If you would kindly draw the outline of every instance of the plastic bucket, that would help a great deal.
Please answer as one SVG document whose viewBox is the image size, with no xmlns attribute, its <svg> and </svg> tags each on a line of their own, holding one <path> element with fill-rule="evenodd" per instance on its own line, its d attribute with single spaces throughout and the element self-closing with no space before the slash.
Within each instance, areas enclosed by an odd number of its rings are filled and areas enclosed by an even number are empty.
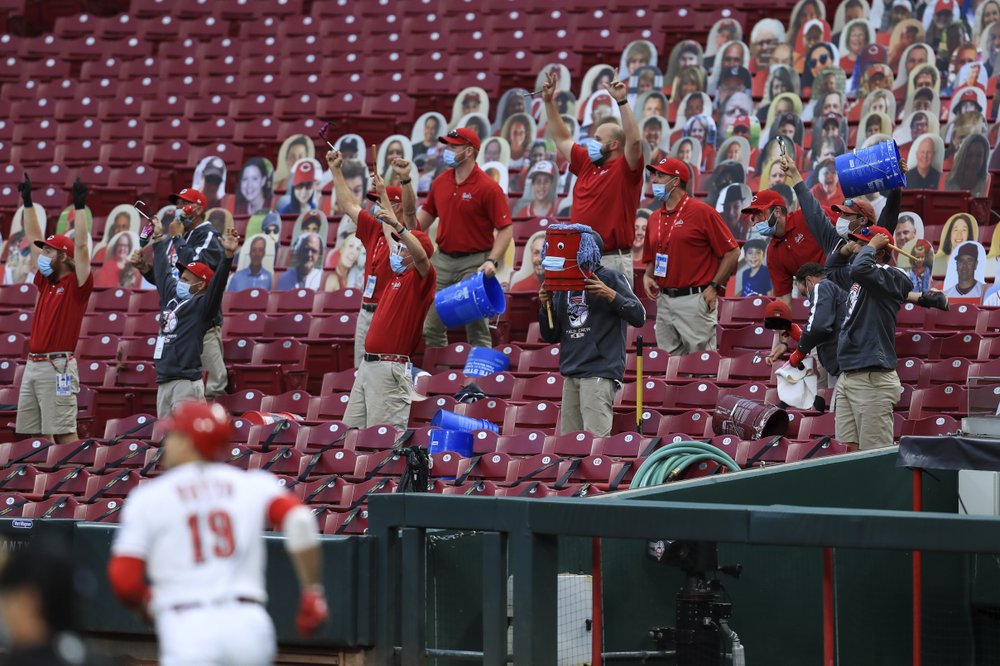
<svg viewBox="0 0 1000 666">
<path fill-rule="evenodd" d="M 789 425 L 789 417 L 786 411 L 775 406 L 736 396 L 725 396 L 719 402 L 713 416 L 713 430 L 716 435 L 735 435 L 744 440 L 757 440 L 775 436 L 782 436 L 787 433 Z"/>
<path fill-rule="evenodd" d="M 495 316 L 504 312 L 506 307 L 506 299 L 501 285 L 496 278 L 486 278 L 484 273 L 477 273 L 462 281 L 439 291 L 435 297 L 435 305 L 441 320 L 447 328 L 458 328 L 478 320 Z"/>
<path fill-rule="evenodd" d="M 431 426 L 449 430 L 455 430 L 470 433 L 476 430 L 489 430 L 495 433 L 499 433 L 499 427 L 491 422 L 484 419 L 477 419 L 458 414 L 447 410 L 442 409 L 436 413 L 431 422 Z"/>
<path fill-rule="evenodd" d="M 491 348 L 475 346 L 471 348 L 463 372 L 466 377 L 483 377 L 508 370 L 510 366 L 510 358 L 505 354 Z"/>
<path fill-rule="evenodd" d="M 293 421 L 302 421 L 301 417 L 295 414 L 287 412 L 277 413 L 269 412 L 251 411 L 243 414 L 244 419 L 253 425 L 270 425 L 278 422 L 282 420 Z"/>
<path fill-rule="evenodd" d="M 905 174 L 900 169 L 900 155 L 898 147 L 894 140 L 889 140 L 867 148 L 858 149 L 836 157 L 835 163 L 841 188 L 846 199 L 879 191 L 889 190 L 906 186 Z"/>
<path fill-rule="evenodd" d="M 441 429 L 432 429 L 430 432 L 430 443 L 429 447 L 430 455 L 435 455 L 439 453 L 449 451 L 466 458 L 472 457 L 473 453 L 473 437 L 471 433 L 462 431 Z"/>
</svg>

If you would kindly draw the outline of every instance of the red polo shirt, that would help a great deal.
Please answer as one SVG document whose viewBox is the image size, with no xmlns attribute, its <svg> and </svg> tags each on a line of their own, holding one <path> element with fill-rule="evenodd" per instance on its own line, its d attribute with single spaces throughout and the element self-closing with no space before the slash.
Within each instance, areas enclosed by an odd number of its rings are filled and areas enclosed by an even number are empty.
<svg viewBox="0 0 1000 666">
<path fill-rule="evenodd" d="M 791 293 L 794 274 L 806 263 L 815 262 L 824 265 L 826 260 L 824 253 L 809 230 L 801 210 L 796 210 L 787 216 L 785 232 L 783 238 L 772 238 L 768 247 L 766 262 L 771 278 L 775 297 L 779 297 Z"/>
<path fill-rule="evenodd" d="M 79 340 L 82 321 L 86 312 L 90 295 L 94 287 L 93 272 L 91 272 L 84 284 L 80 287 L 75 271 L 70 273 L 54 284 L 39 272 L 35 273 L 34 284 L 40 290 L 32 325 L 29 343 L 29 353 L 73 352 Z"/>
<path fill-rule="evenodd" d="M 363 297 L 363 302 L 377 304 L 386 286 L 395 278 L 388 260 L 389 252 L 389 247 L 382 230 L 382 224 L 372 215 L 363 209 L 359 213 L 357 224 L 356 237 L 362 241 L 366 251 L 364 283 L 366 289 L 370 276 L 374 274 L 376 280 L 375 287 L 372 297 Z"/>
<path fill-rule="evenodd" d="M 660 287 L 677 289 L 704 286 L 714 279 L 721 259 L 727 252 L 738 247 L 738 243 L 724 221 L 714 208 L 686 194 L 674 209 L 668 212 L 662 207 L 655 211 L 649 220 L 643 251 L 643 263 L 655 265 L 656 253 L 665 253 L 669 256 L 666 278 L 654 278 Z"/>
<path fill-rule="evenodd" d="M 598 232 L 603 239 L 606 251 L 619 250 L 630 250 L 633 242 L 635 216 L 639 206 L 643 181 L 643 164 L 641 158 L 635 169 L 631 169 L 626 158 L 622 157 L 598 166 L 591 161 L 584 147 L 574 143 L 571 153 L 570 171 L 578 177 L 573 190 L 572 221 L 588 225 Z"/>
<path fill-rule="evenodd" d="M 365 352 L 375 354 L 396 354 L 410 356 L 414 353 L 422 337 L 424 321 L 434 298 L 436 287 L 436 272 L 432 266 L 424 277 L 412 266 L 401 275 L 395 277 L 387 284 L 371 323 L 365 342 Z"/>
<path fill-rule="evenodd" d="M 508 199 L 498 184 L 475 164 L 469 176 L 461 183 L 456 182 L 456 169 L 448 169 L 434 180 L 423 208 L 430 216 L 439 218 L 437 241 L 438 250 L 448 253 L 471 253 L 491 250 L 494 242 L 494 231 L 511 225 L 511 216 Z"/>
</svg>

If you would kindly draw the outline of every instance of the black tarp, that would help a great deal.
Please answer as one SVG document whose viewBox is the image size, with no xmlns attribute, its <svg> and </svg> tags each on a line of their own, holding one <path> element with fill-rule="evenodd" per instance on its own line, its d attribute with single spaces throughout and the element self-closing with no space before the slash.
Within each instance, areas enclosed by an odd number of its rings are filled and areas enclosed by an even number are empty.
<svg viewBox="0 0 1000 666">
<path fill-rule="evenodd" d="M 897 463 L 898 467 L 947 470 L 975 470 L 1000 472 L 1000 439 L 995 439 L 954 435 L 950 436 L 905 436 L 901 438 Z"/>
</svg>

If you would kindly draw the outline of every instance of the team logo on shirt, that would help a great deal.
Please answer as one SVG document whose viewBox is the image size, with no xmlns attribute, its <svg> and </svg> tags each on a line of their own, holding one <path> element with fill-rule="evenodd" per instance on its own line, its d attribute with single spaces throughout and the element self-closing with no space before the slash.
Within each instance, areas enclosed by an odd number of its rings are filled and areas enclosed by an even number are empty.
<svg viewBox="0 0 1000 666">
<path fill-rule="evenodd" d="M 796 244 L 800 244 L 803 242 L 804 238 L 804 234 L 800 233 L 795 236 L 794 241 Z"/>
<path fill-rule="evenodd" d="M 465 201 L 471 201 L 472 199 L 472 193 L 470 192 L 464 192 L 462 195 L 462 200 Z"/>
<path fill-rule="evenodd" d="M 861 285 L 854 282 L 848 295 L 847 304 L 847 318 L 849 318 L 853 312 L 860 293 Z"/>
<path fill-rule="evenodd" d="M 163 332 L 167 334 L 172 333 L 176 330 L 178 319 L 175 313 L 170 310 L 164 310 L 161 314 L 160 320 Z"/>
<path fill-rule="evenodd" d="M 581 328 L 586 322 L 589 316 L 589 308 L 586 302 L 586 298 L 583 292 L 576 296 L 571 291 L 568 296 L 568 313 L 570 326 L 575 329 Z M 568 335 L 572 338 L 581 338 L 587 331 L 571 331 Z"/>
</svg>

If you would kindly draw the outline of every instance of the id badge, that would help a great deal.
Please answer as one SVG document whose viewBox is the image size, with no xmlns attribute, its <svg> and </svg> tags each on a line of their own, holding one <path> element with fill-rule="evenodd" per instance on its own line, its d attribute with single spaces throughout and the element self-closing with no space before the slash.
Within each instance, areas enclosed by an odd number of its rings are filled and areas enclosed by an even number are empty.
<svg viewBox="0 0 1000 666">
<path fill-rule="evenodd" d="M 161 360 L 163 352 L 165 343 L 165 337 L 160 334 L 157 338 L 153 354 L 153 360 Z"/>
<path fill-rule="evenodd" d="M 58 396 L 68 396 L 72 394 L 72 386 L 70 377 L 68 373 L 65 373 L 57 375 L 56 394 Z"/>
<path fill-rule="evenodd" d="M 667 254 L 661 253 L 657 253 L 655 258 L 654 271 L 654 276 L 660 278 L 665 278 L 667 275 L 668 258 Z"/>
<path fill-rule="evenodd" d="M 363 298 L 371 298 L 374 293 L 376 285 L 376 277 L 373 273 L 368 279 L 363 293 Z"/>
</svg>

